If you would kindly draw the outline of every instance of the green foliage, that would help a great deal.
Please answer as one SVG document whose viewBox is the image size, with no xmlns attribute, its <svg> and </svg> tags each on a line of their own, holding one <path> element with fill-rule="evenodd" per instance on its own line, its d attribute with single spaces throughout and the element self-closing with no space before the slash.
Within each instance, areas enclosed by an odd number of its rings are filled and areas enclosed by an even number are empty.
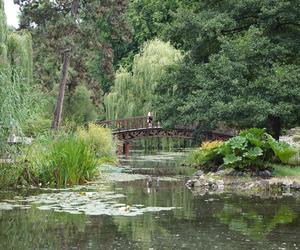
<svg viewBox="0 0 300 250">
<path fill-rule="evenodd" d="M 97 167 L 99 164 L 115 162 L 116 156 L 116 148 L 110 130 L 90 124 L 88 130 L 80 128 L 74 133 L 70 132 L 61 132 L 55 135 L 50 134 L 39 137 L 29 149 L 25 156 L 25 162 L 29 162 L 29 170 L 36 179 L 36 184 L 38 183 L 54 185 L 58 187 L 64 187 L 70 185 L 81 184 L 93 178 L 97 173 Z"/>
<path fill-rule="evenodd" d="M 94 153 L 90 147 L 81 140 L 79 140 L 74 136 L 69 136 L 56 139 L 43 155 L 43 157 L 38 156 L 38 161 L 35 162 L 38 168 L 38 174 L 39 178 L 42 183 L 55 183 L 57 187 L 64 187 L 68 185 L 80 184 L 86 181 L 91 179 L 94 175 L 96 171 L 97 164 L 97 160 Z"/>
<path fill-rule="evenodd" d="M 88 145 L 90 145 L 93 150 L 100 159 L 101 162 L 111 162 L 116 160 L 116 143 L 110 130 L 97 125 L 93 124 L 90 123 L 87 129 L 79 128 L 77 129 L 76 133 L 79 139 L 83 141 Z"/>
<path fill-rule="evenodd" d="M 215 148 L 207 148 L 209 149 L 202 148 L 198 149 L 191 153 L 187 161 L 192 164 L 193 163 L 199 164 L 204 169 L 212 171 L 217 169 L 220 165 L 222 165 L 227 168 L 232 168 L 245 171 L 252 170 L 263 169 L 267 167 L 266 163 L 279 161 L 283 163 L 287 163 L 291 157 L 295 155 L 295 150 L 285 143 L 279 142 L 274 139 L 262 129 L 253 128 L 241 132 L 239 136 L 234 137 L 225 142 L 221 145 Z"/>
<path fill-rule="evenodd" d="M 105 97 L 106 115 L 106 119 L 114 119 L 132 116 L 145 115 L 150 111 L 155 112 L 156 108 L 153 104 L 154 100 L 154 90 L 156 87 L 158 81 L 163 74 L 166 67 L 173 64 L 181 58 L 181 53 L 169 44 L 158 40 L 153 40 L 145 44 L 141 53 L 135 56 L 132 68 L 132 72 L 122 68 L 117 72 L 115 84 L 111 92 Z"/>
<path fill-rule="evenodd" d="M 98 2 L 98 0 L 82 1 L 78 1 L 78 7 L 77 20 L 81 20 L 74 25 L 74 21 L 71 15 L 71 6 L 73 1 L 56 1 L 42 0 L 37 2 L 32 0 L 20 0 L 18 3 L 20 7 L 21 13 L 20 17 L 21 27 L 29 30 L 33 38 L 34 46 L 34 77 L 35 81 L 51 90 L 58 81 L 60 77 L 61 57 L 62 52 L 67 48 L 72 48 L 72 57 L 70 61 L 70 66 L 68 84 L 70 89 L 74 90 L 79 83 L 84 84 L 93 91 L 94 102 L 98 105 L 101 105 L 101 95 L 109 91 L 114 79 L 114 58 L 121 58 L 123 48 L 130 39 L 130 31 L 125 17 L 125 13 L 127 6 L 127 1 L 121 0 L 111 0 Z"/>
<path fill-rule="evenodd" d="M 80 85 L 76 87 L 75 93 L 76 94 L 67 96 L 64 107 L 64 115 L 66 120 L 75 122 L 75 124 L 82 124 L 87 123 L 87 122 L 96 120 L 98 113 L 97 115 L 97 110 L 95 106 L 92 101 L 92 95 L 91 91 L 87 89 L 85 85 Z"/>
<path fill-rule="evenodd" d="M 195 164 L 202 169 L 206 171 L 216 171 L 223 161 L 222 160 L 222 156 L 219 152 L 219 149 L 221 146 L 223 144 L 217 141 L 212 141 L 214 142 L 205 143 L 199 148 L 190 152 L 187 157 L 187 160 L 186 160 L 188 164 Z M 208 147 L 207 144 L 211 144 Z"/>
<path fill-rule="evenodd" d="M 245 170 L 261 168 L 265 168 L 265 163 L 267 162 L 279 160 L 285 164 L 295 153 L 295 152 L 289 145 L 282 142 L 278 142 L 269 135 L 265 133 L 263 129 L 257 129 L 255 128 L 244 131 L 238 136 L 232 138 L 224 143 L 220 149 L 220 153 L 224 156 L 224 166 L 242 170 Z"/>
<path fill-rule="evenodd" d="M 33 68 L 32 45 L 32 41 L 30 33 L 28 31 L 22 30 L 23 31 L 13 32 L 9 33 L 7 42 L 8 46 L 8 58 L 13 71 L 12 73 L 17 72 L 22 75 L 22 80 L 28 84 L 32 84 L 33 78 L 32 79 L 33 72 Z"/>
<path fill-rule="evenodd" d="M 0 112 L 1 116 L 0 123 L 0 158 L 3 154 L 12 155 L 16 152 L 12 146 L 8 148 L 6 143 L 8 134 L 13 133 L 19 136 L 23 136 L 25 132 L 32 136 L 34 133 L 31 128 L 35 127 L 37 117 L 44 117 L 44 109 L 48 100 L 46 94 L 41 90 L 39 86 L 33 85 L 32 78 L 33 67 L 32 66 L 32 52 L 31 37 L 28 31 L 10 31 L 6 25 L 6 18 L 4 14 L 4 9 L 2 0 L 0 0 L 0 7 L 0 72 Z"/>
<path fill-rule="evenodd" d="M 170 68 L 157 86 L 157 102 L 158 112 L 163 120 L 167 120 L 169 124 L 174 124 L 176 119 L 186 123 L 198 122 L 200 131 L 216 127 L 220 122 L 229 126 L 238 128 L 261 127 L 267 127 L 277 138 L 281 128 L 296 125 L 299 121 L 300 82 L 299 59 L 299 39 L 300 35 L 299 22 L 299 8 L 291 1 L 280 0 L 271 4 L 269 0 L 223 1 L 210 1 L 204 0 L 199 3 L 180 7 L 174 14 L 173 21 L 168 27 L 168 36 L 171 41 L 188 52 L 183 60 L 174 67 Z"/>
<path fill-rule="evenodd" d="M 279 158 L 281 162 L 286 163 L 296 154 L 296 151 L 287 144 L 288 143 L 283 142 L 279 142 L 275 140 L 269 134 L 268 139 L 268 143 L 273 151 L 275 155 L 275 156 Z"/>
<path fill-rule="evenodd" d="M 300 176 L 300 167 L 298 166 L 292 167 L 284 165 L 272 164 L 271 166 L 273 170 L 273 175 L 276 176 L 284 177 L 285 176 Z"/>
<path fill-rule="evenodd" d="M 8 28 L 7 30 L 6 18 L 4 6 L 4 4 L 3 0 L 0 0 L 0 44 L 4 44 L 6 43 Z"/>
<path fill-rule="evenodd" d="M 19 167 L 21 166 L 9 164 L 0 164 L 0 188 L 15 187 L 17 183 L 20 183 L 20 178 L 22 175 L 22 168 Z"/>
<path fill-rule="evenodd" d="M 27 83 L 22 81 L 22 77 L 18 77 L 17 72 L 13 75 L 12 79 L 7 77 L 4 72 L 0 72 L 0 111 L 1 115 L 0 128 L 0 157 L 5 151 L 9 150 L 13 154 L 12 148 L 8 148 L 6 143 L 8 135 L 12 132 L 18 136 L 23 136 L 26 132 L 27 136 L 36 134 L 31 128 L 36 127 L 38 122 L 35 118 L 43 116 L 45 106 L 47 102 L 47 96 L 36 86 L 28 85 Z"/>
</svg>

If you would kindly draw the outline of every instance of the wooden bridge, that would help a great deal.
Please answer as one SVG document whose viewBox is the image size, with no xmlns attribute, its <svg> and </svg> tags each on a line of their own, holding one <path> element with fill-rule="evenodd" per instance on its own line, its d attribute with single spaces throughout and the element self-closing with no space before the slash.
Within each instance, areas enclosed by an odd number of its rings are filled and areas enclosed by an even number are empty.
<svg viewBox="0 0 300 250">
<path fill-rule="evenodd" d="M 104 127 L 108 127 L 112 129 L 113 133 L 116 137 L 122 144 L 119 149 L 119 152 L 123 152 L 128 156 L 130 144 L 130 141 L 144 138 L 155 137 L 165 137 L 191 139 L 193 138 L 195 129 L 198 125 L 183 125 L 185 126 L 178 125 L 171 129 L 167 129 L 162 127 L 159 121 L 155 121 L 153 116 L 149 112 L 148 116 L 140 116 L 114 120 L 98 121 L 96 123 Z M 208 132 L 206 136 L 213 139 L 219 139 L 223 140 L 232 137 L 232 134 L 221 131 L 214 130 L 216 131 Z"/>
</svg>

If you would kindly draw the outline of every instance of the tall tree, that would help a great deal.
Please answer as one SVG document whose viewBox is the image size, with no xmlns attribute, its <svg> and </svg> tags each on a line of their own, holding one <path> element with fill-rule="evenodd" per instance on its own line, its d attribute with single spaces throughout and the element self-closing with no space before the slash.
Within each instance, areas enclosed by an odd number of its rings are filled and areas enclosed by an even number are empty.
<svg viewBox="0 0 300 250">
<path fill-rule="evenodd" d="M 55 108 L 54 115 L 52 123 L 52 128 L 56 130 L 59 126 L 61 122 L 62 111 L 64 98 L 65 94 L 66 85 L 70 60 L 70 54 L 73 48 L 72 47 L 70 48 L 66 48 L 63 52 L 63 63 L 61 71 L 61 77 L 59 85 L 59 91 Z M 73 20 L 73 27 L 77 26 L 76 22 L 76 18 L 78 10 L 79 0 L 74 0 L 72 1 L 71 10 L 71 16 Z M 70 37 L 77 30 L 73 29 L 69 29 L 69 33 L 65 36 Z"/>
<path fill-rule="evenodd" d="M 78 2 L 78 8 L 77 19 L 72 16 L 72 0 L 54 0 L 56 1 L 44 0 L 38 1 L 32 0 L 18 0 L 21 11 L 21 28 L 28 28 L 32 34 L 34 43 L 35 81 L 51 90 L 57 82 L 63 79 L 68 74 L 59 73 L 62 57 L 63 65 L 69 65 L 68 76 L 66 80 L 67 91 L 70 93 L 69 97 L 71 98 L 79 84 L 83 84 L 93 91 L 92 99 L 95 106 L 101 111 L 103 93 L 108 92 L 113 82 L 114 76 L 114 69 L 113 65 L 114 55 L 114 50 L 129 40 L 128 26 L 124 15 L 127 5 L 127 0 L 121 0 L 115 1 L 111 0 L 99 1 L 95 0 Z M 72 47 L 72 51 L 68 50 Z"/>
<path fill-rule="evenodd" d="M 132 71 L 122 68 L 116 73 L 116 80 L 111 92 L 105 97 L 106 111 L 106 119 L 117 119 L 132 116 L 146 115 L 150 111 L 155 112 L 157 108 L 153 105 L 154 99 L 154 90 L 160 78 L 164 73 L 166 68 L 176 62 L 182 57 L 181 53 L 168 43 L 163 42 L 159 40 L 153 40 L 144 44 L 143 48 L 140 53 L 135 56 L 132 67 Z"/>
<path fill-rule="evenodd" d="M 275 137 L 278 138 L 282 127 L 288 127 L 299 123 L 300 94 L 300 72 L 299 68 L 300 58 L 299 46 L 300 42 L 300 14 L 299 1 L 293 0 L 287 1 L 257 0 L 235 1 L 208 1 L 204 0 L 190 8 L 182 8 L 178 10 L 168 31 L 168 35 L 172 42 L 184 49 L 188 52 L 184 60 L 169 72 L 157 86 L 158 106 L 162 115 L 171 123 L 170 112 L 176 113 L 178 118 L 187 123 L 198 122 L 203 129 L 212 128 L 222 123 L 238 128 L 253 126 L 268 127 Z M 182 91 L 171 91 L 177 89 Z"/>
</svg>

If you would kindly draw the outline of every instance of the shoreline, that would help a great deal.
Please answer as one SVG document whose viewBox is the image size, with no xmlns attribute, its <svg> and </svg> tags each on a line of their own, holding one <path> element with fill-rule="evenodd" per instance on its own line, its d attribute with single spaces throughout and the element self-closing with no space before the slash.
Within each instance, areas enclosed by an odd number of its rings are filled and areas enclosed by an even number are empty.
<svg viewBox="0 0 300 250">
<path fill-rule="evenodd" d="M 229 192 L 238 194 L 255 195 L 262 196 L 260 195 L 276 196 L 280 195 L 287 196 L 292 196 L 300 193 L 300 176 L 272 177 L 266 178 L 260 177 L 242 176 L 244 177 L 237 176 L 233 176 L 221 171 L 214 173 L 209 173 L 205 174 L 201 171 L 197 171 L 185 184 L 187 188 L 191 189 L 193 193 L 203 195 L 209 192 L 221 193 L 224 192 Z"/>
</svg>

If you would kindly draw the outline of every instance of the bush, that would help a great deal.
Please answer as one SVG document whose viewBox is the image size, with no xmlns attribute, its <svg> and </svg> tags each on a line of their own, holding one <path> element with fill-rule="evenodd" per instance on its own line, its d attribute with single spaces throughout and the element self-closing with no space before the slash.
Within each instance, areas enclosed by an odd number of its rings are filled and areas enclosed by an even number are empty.
<svg viewBox="0 0 300 250">
<path fill-rule="evenodd" d="M 195 163 L 201 165 L 203 169 L 212 170 L 216 170 L 221 165 L 228 168 L 233 168 L 237 170 L 256 170 L 265 168 L 265 164 L 269 162 L 277 162 L 288 163 L 289 159 L 296 154 L 294 149 L 284 142 L 278 142 L 262 129 L 253 128 L 241 132 L 239 136 L 234 137 L 222 144 L 216 144 L 216 147 L 211 147 L 212 143 L 205 145 L 191 153 L 188 158 L 188 163 Z M 219 162 L 220 156 L 222 160 Z"/>
<path fill-rule="evenodd" d="M 90 145 L 96 154 L 98 158 L 103 159 L 107 159 L 108 161 L 112 161 L 116 160 L 116 144 L 114 140 L 110 129 L 104 128 L 98 125 L 93 124 L 89 124 L 88 129 L 78 128 L 76 133 L 77 133 L 78 138 L 85 142 L 88 145 Z"/>
<path fill-rule="evenodd" d="M 200 148 L 193 151 L 188 155 L 187 162 L 190 164 L 195 164 L 202 169 L 206 171 L 213 171 L 217 170 L 218 166 L 222 164 L 222 157 L 219 153 L 219 147 L 221 146 L 223 142 L 219 141 L 213 141 L 209 142 L 203 142 Z"/>
<path fill-rule="evenodd" d="M 296 166 L 300 166 L 300 149 L 298 146 L 296 149 L 296 154 L 294 156 L 289 159 L 288 164 Z"/>
<path fill-rule="evenodd" d="M 278 142 L 268 134 L 263 129 L 251 128 L 253 129 L 246 130 L 240 133 L 240 135 L 232 138 L 223 144 L 220 149 L 220 153 L 225 157 L 223 159 L 225 167 L 230 167 L 239 170 L 252 170 L 261 169 L 265 168 L 265 162 L 278 162 L 287 163 L 290 158 L 296 153 L 288 144 L 282 142 Z"/>
</svg>

